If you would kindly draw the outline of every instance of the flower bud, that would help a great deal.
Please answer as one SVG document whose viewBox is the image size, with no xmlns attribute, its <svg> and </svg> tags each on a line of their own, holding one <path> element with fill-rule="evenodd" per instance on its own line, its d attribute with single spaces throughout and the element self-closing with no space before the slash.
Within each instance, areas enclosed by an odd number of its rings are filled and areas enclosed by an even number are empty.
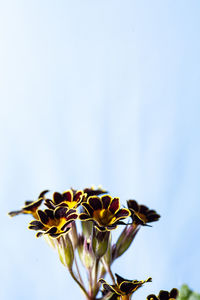
<svg viewBox="0 0 200 300">
<path fill-rule="evenodd" d="M 57 247 L 60 260 L 63 265 L 68 267 L 70 269 L 72 268 L 74 257 L 74 252 L 73 248 L 72 243 L 69 237 L 67 235 L 64 237 L 60 237 L 58 240 L 58 245 Z"/>
<path fill-rule="evenodd" d="M 93 267 L 95 259 L 94 254 L 92 249 L 91 240 L 92 239 L 88 239 L 84 238 L 85 237 L 81 235 L 80 237 L 79 235 L 78 250 L 79 256 L 82 263 L 86 269 L 91 269 Z"/>
<path fill-rule="evenodd" d="M 112 252 L 113 260 L 117 258 L 123 254 L 130 246 L 137 233 L 139 229 L 139 226 L 138 226 L 134 224 L 131 225 L 126 227 L 122 232 L 112 250 Z"/>
<path fill-rule="evenodd" d="M 87 238 L 89 238 L 90 237 L 92 233 L 93 223 L 90 221 L 84 221 L 86 222 L 81 222 L 82 229 L 83 235 Z"/>
<path fill-rule="evenodd" d="M 78 242 L 78 236 L 77 231 L 76 224 L 74 221 L 71 226 L 72 229 L 71 230 L 69 233 L 69 235 L 73 245 L 73 249 L 76 249 Z"/>
<path fill-rule="evenodd" d="M 111 265 L 112 261 L 112 250 L 111 239 L 111 235 L 110 233 L 108 243 L 108 247 L 106 252 L 103 257 L 103 259 L 106 265 Z"/>
<path fill-rule="evenodd" d="M 99 259 L 106 253 L 108 246 L 109 239 L 110 233 L 109 231 L 99 231 L 94 225 L 93 229 L 92 242 L 92 248 L 96 257 L 97 258 Z"/>
</svg>

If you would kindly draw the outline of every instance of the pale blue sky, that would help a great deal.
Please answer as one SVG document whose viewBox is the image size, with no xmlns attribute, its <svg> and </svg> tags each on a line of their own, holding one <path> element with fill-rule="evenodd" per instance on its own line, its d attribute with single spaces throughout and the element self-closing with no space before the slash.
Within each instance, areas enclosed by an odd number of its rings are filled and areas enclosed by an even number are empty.
<svg viewBox="0 0 200 300">
<path fill-rule="evenodd" d="M 180 286 L 184 281 L 199 292 L 199 228 L 200 192 L 199 188 L 200 152 L 199 130 L 200 90 L 200 2 L 192 0 L 152 1 L 85 0 L 77 1 L 7 1 L 0 1 L 0 74 L 1 160 L 1 247 L 0 299 L 7 300 L 69 299 L 71 294 L 74 299 L 80 299 L 81 293 L 60 263 L 55 253 L 40 239 L 36 239 L 33 232 L 27 230 L 28 216 L 10 219 L 5 215 L 8 211 L 19 208 L 26 199 L 36 198 L 40 191 L 47 188 L 61 192 L 70 187 L 78 188 L 101 184 L 124 203 L 126 199 L 134 198 L 159 212 L 163 217 L 150 228 L 142 228 L 137 237 L 133 248 L 113 266 L 113 270 L 126 278 L 143 279 L 152 276 L 153 282 L 135 294 L 135 300 L 144 299 L 149 293 Z"/>
</svg>

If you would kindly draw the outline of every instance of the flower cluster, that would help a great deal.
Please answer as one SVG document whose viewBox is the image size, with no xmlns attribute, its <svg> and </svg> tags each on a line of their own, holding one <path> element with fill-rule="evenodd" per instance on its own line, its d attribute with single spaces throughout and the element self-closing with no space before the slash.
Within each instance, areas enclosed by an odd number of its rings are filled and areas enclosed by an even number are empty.
<svg viewBox="0 0 200 300">
<path fill-rule="evenodd" d="M 158 296 L 157 296 L 153 294 L 149 294 L 151 295 L 147 296 L 147 300 L 173 300 L 177 299 L 178 295 L 178 290 L 174 288 L 170 291 L 170 292 L 162 290 L 160 291 Z"/>
<path fill-rule="evenodd" d="M 70 274 L 79 286 L 88 300 L 96 300 L 102 285 L 102 299 L 131 299 L 132 294 L 145 283 L 151 281 L 151 277 L 143 281 L 125 279 L 117 274 L 113 275 L 111 267 L 115 260 L 128 250 L 141 226 L 147 226 L 150 222 L 158 221 L 160 217 L 155 210 L 151 210 L 146 206 L 140 205 L 134 200 L 127 200 L 127 208 L 120 208 L 120 198 L 109 195 L 107 191 L 100 188 L 96 189 L 93 187 L 81 190 L 69 189 L 62 193 L 54 192 L 51 197 L 47 197 L 48 190 L 43 191 L 35 201 L 26 201 L 21 210 L 12 211 L 8 214 L 12 217 L 21 214 L 28 214 L 33 217 L 28 226 L 29 229 L 36 231 L 36 237 L 43 236 L 51 246 L 57 250 L 60 260 L 64 266 L 68 268 Z M 77 254 L 87 273 L 88 280 L 87 287 L 83 281 L 77 259 Z M 122 229 L 115 244 L 112 241 L 112 233 L 118 227 Z M 103 279 L 108 272 L 113 282 L 112 286 Z M 158 298 L 154 295 L 150 295 L 147 299 L 152 300 L 156 299 L 163 300 L 163 296 L 159 294 Z M 175 299 L 174 293 L 170 291 L 168 299 Z M 80 222 L 81 226 L 77 226 L 77 222 Z M 82 227 L 82 232 L 79 231 Z M 74 269 L 76 267 L 76 274 Z"/>
</svg>

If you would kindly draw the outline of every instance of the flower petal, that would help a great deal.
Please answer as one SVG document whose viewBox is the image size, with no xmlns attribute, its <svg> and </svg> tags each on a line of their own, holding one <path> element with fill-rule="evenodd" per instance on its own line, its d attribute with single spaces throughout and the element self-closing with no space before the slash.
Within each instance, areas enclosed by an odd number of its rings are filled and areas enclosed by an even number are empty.
<svg viewBox="0 0 200 300">
<path fill-rule="evenodd" d="M 45 233 L 40 231 L 36 233 L 36 236 L 37 238 L 42 236 L 42 235 Z"/>
<path fill-rule="evenodd" d="M 29 212 L 36 211 L 36 210 L 41 204 L 43 200 L 42 198 L 41 198 L 37 200 L 28 205 L 23 207 L 22 209 L 25 213 L 26 211 Z"/>
<path fill-rule="evenodd" d="M 102 202 L 103 204 L 103 208 L 106 209 L 108 208 L 111 202 L 112 198 L 112 197 L 108 195 L 105 195 L 101 197 Z"/>
<path fill-rule="evenodd" d="M 73 201 L 78 202 L 80 201 L 83 194 L 83 191 L 77 191 L 74 196 Z"/>
<path fill-rule="evenodd" d="M 29 227 L 27 228 L 34 230 L 40 230 L 44 228 L 44 225 L 39 221 L 33 220 L 35 221 L 31 221 L 29 224 Z"/>
<path fill-rule="evenodd" d="M 128 207 L 129 209 L 133 209 L 133 210 L 138 212 L 139 211 L 139 207 L 138 203 L 134 200 L 130 200 L 126 203 L 128 203 Z"/>
<path fill-rule="evenodd" d="M 7 214 L 11 217 L 14 217 L 15 216 L 23 213 L 23 210 L 19 210 L 17 211 L 12 211 Z"/>
<path fill-rule="evenodd" d="M 69 210 L 67 211 L 66 212 L 64 216 L 68 221 L 69 217 L 70 216 L 73 214 L 77 214 L 75 215 L 78 216 L 76 209 L 72 209 L 66 208 Z"/>
<path fill-rule="evenodd" d="M 84 221 L 88 220 L 92 220 L 92 216 L 91 218 L 88 214 L 84 213 L 82 213 L 79 215 L 79 219 Z"/>
<path fill-rule="evenodd" d="M 51 219 L 55 218 L 54 217 L 54 210 L 52 209 L 45 209 L 44 211 L 47 216 Z"/>
<path fill-rule="evenodd" d="M 63 206 L 59 207 L 57 207 L 54 212 L 54 215 L 56 219 L 63 218 L 63 217 L 66 218 L 66 213 L 68 212 L 68 208 Z"/>
<path fill-rule="evenodd" d="M 57 227 L 56 226 L 52 226 L 51 228 L 47 230 L 44 234 L 53 234 L 57 232 Z"/>
<path fill-rule="evenodd" d="M 69 191 L 65 191 L 62 195 L 63 197 L 62 201 L 72 202 L 73 200 L 73 194 L 72 190 L 67 190 Z"/>
<path fill-rule="evenodd" d="M 145 214 L 148 212 L 148 207 L 144 205 L 140 205 L 139 210 L 140 213 Z"/>
<path fill-rule="evenodd" d="M 49 190 L 45 190 L 40 193 L 38 198 L 44 198 L 45 194 L 49 192 Z"/>
<path fill-rule="evenodd" d="M 116 293 L 119 295 L 121 294 L 118 292 L 117 293 L 114 287 L 114 286 L 108 284 L 104 279 L 100 279 L 99 282 L 101 282 L 103 286 L 104 289 L 109 292 Z"/>
<path fill-rule="evenodd" d="M 170 298 L 169 293 L 170 292 L 162 290 L 159 292 L 158 299 L 161 300 L 168 300 Z"/>
<path fill-rule="evenodd" d="M 93 212 L 94 212 L 93 208 L 91 208 L 91 207 L 88 203 L 84 202 L 83 204 L 82 202 L 82 205 L 86 210 L 88 214 L 92 217 L 93 216 Z"/>
<path fill-rule="evenodd" d="M 178 293 L 179 293 L 177 289 L 175 288 L 173 288 L 170 292 L 170 298 L 172 298 L 176 299 L 178 297 Z"/>
<path fill-rule="evenodd" d="M 118 210 L 119 210 L 120 205 L 119 198 L 113 198 L 113 201 L 112 199 L 109 209 L 114 215 L 117 211 Z"/>
<path fill-rule="evenodd" d="M 116 273 L 115 274 L 118 286 L 119 285 L 124 281 L 126 281 L 128 280 L 121 277 L 121 276 Z"/>
<path fill-rule="evenodd" d="M 49 218 L 46 214 L 46 213 L 41 210 L 38 210 L 37 213 L 41 222 L 44 224 L 47 224 L 49 220 Z"/>
<path fill-rule="evenodd" d="M 89 196 L 88 202 L 91 207 L 95 210 L 103 209 L 102 208 L 102 203 L 99 197 L 95 196 L 91 196 L 90 198 Z"/>
<path fill-rule="evenodd" d="M 121 219 L 125 218 L 129 216 L 130 216 L 131 213 L 130 212 L 128 209 L 122 208 L 124 209 L 120 209 L 115 215 L 115 216 L 118 220 Z"/>
<path fill-rule="evenodd" d="M 140 287 L 141 287 L 142 284 L 129 282 L 127 281 L 125 281 L 121 283 L 120 288 L 121 291 L 126 294 L 129 294 L 135 291 Z"/>
<path fill-rule="evenodd" d="M 46 199 L 44 203 L 46 207 L 48 207 L 50 209 L 55 209 L 55 205 L 51 199 Z"/>
<path fill-rule="evenodd" d="M 57 205 L 62 202 L 63 198 L 61 194 L 57 192 L 54 192 L 53 197 L 53 202 Z"/>
</svg>

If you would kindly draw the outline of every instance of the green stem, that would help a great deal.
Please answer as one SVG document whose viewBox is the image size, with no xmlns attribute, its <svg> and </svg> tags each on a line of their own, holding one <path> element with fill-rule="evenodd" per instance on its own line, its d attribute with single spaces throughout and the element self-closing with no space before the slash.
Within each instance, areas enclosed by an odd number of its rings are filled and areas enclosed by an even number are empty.
<svg viewBox="0 0 200 300">
<path fill-rule="evenodd" d="M 109 265 L 108 268 L 108 272 L 113 282 L 113 284 L 117 284 L 115 282 L 115 279 L 111 269 Z"/>
<path fill-rule="evenodd" d="M 89 294 L 91 298 L 93 294 L 93 288 L 92 273 L 92 269 L 90 268 L 88 269 L 88 273 L 89 287 Z"/>
<path fill-rule="evenodd" d="M 69 269 L 70 274 L 74 280 L 79 286 L 85 295 L 87 299 L 91 299 L 90 298 L 87 292 L 84 287 L 77 279 L 72 270 L 73 269 Z"/>
<path fill-rule="evenodd" d="M 80 272 L 78 265 L 77 260 L 74 254 L 74 260 L 78 275 L 80 282 L 83 286 L 84 286 L 84 285 Z"/>
<path fill-rule="evenodd" d="M 116 284 L 114 276 L 111 269 L 110 265 L 105 263 L 104 259 L 101 260 L 101 261 L 105 269 L 106 269 L 110 276 L 113 282 L 113 284 Z"/>
<path fill-rule="evenodd" d="M 98 258 L 96 258 L 95 264 L 94 269 L 95 267 L 94 272 L 94 283 L 93 281 L 94 287 L 93 291 L 94 299 L 95 299 L 96 294 L 97 296 L 98 290 L 98 281 L 97 283 L 98 279 L 97 281 L 98 275 L 98 271 L 99 263 L 100 259 Z"/>
</svg>

